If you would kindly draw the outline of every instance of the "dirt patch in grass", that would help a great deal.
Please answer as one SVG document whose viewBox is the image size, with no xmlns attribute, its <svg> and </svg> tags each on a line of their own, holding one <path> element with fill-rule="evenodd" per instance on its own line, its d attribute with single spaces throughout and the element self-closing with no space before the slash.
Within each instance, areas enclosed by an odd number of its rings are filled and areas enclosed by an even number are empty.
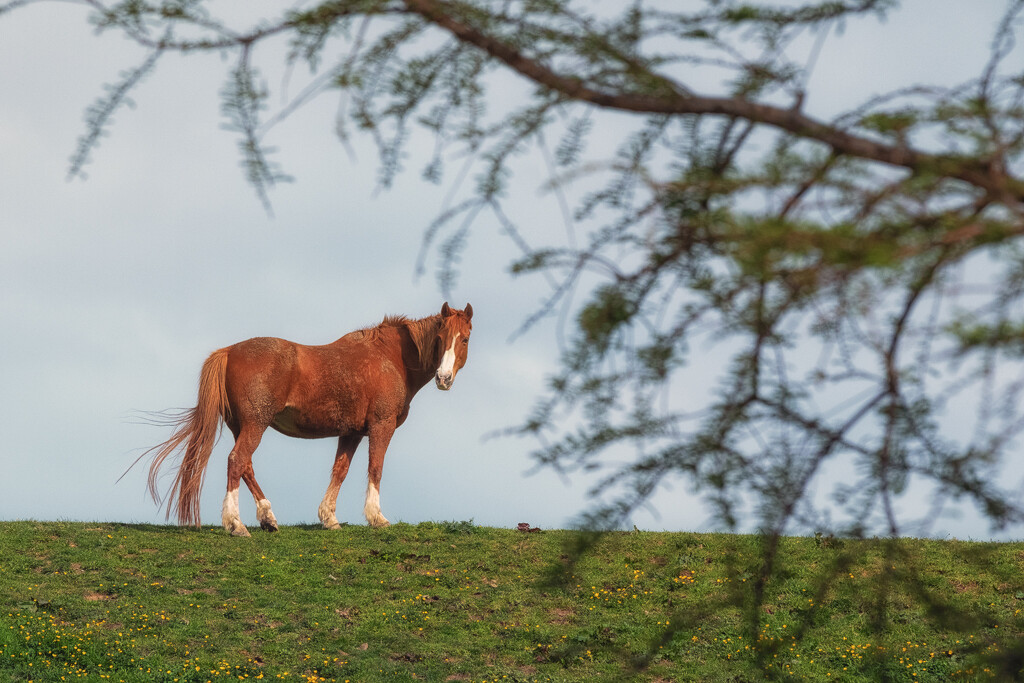
<svg viewBox="0 0 1024 683">
<path fill-rule="evenodd" d="M 93 602 L 98 601 L 105 601 L 114 600 L 116 597 L 109 594 L 100 593 L 96 592 L 90 592 L 83 595 L 83 599 L 87 601 Z"/>
<path fill-rule="evenodd" d="M 573 610 L 564 608 L 555 608 L 550 610 L 549 611 L 549 623 L 555 625 L 565 625 L 571 623 L 575 614 Z"/>
<path fill-rule="evenodd" d="M 969 581 L 965 582 L 954 579 L 950 579 L 950 585 L 959 593 L 978 593 L 979 583 L 975 581 Z"/>
</svg>

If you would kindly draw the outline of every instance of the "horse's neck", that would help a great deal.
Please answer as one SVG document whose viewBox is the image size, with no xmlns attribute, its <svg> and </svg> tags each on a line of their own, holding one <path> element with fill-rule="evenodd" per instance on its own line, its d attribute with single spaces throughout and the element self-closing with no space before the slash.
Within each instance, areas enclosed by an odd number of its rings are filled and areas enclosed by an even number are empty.
<svg viewBox="0 0 1024 683">
<path fill-rule="evenodd" d="M 435 370 L 439 360 L 435 343 L 435 339 L 440 325 L 440 315 L 435 315 L 418 320 L 408 321 L 406 325 L 417 362 L 411 365 L 410 370 L 422 370 L 427 373 L 428 378 Z"/>
<path fill-rule="evenodd" d="M 397 345 L 395 349 L 401 357 L 401 363 L 405 370 L 407 388 L 413 395 L 424 387 L 434 376 L 438 359 L 432 357 L 437 355 L 434 342 L 439 324 L 439 316 L 417 320 L 403 320 L 400 324 L 391 326 L 389 330 L 381 332 L 392 338 Z"/>
</svg>

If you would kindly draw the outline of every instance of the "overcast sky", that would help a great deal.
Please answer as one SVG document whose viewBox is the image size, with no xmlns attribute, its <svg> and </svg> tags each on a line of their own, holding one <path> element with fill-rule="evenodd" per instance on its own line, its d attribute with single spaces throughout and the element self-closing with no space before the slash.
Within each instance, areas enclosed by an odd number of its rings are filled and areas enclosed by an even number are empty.
<svg viewBox="0 0 1024 683">
<path fill-rule="evenodd" d="M 87 167 L 88 179 L 67 179 L 68 161 L 83 130 L 83 112 L 122 71 L 140 62 L 140 49 L 116 35 L 93 36 L 84 7 L 56 2 L 30 6 L 0 17 L 0 442 L 0 518 L 162 522 L 163 515 L 145 494 L 145 465 L 116 480 L 142 451 L 168 437 L 162 428 L 138 423 L 137 412 L 193 406 L 200 364 L 211 350 L 254 336 L 277 336 L 318 345 L 395 313 L 418 317 L 438 312 L 443 300 L 429 260 L 425 277 L 414 276 L 424 229 L 442 208 L 447 188 L 421 182 L 416 161 L 390 190 L 377 192 L 377 154 L 364 139 L 354 138 L 351 156 L 333 134 L 337 94 L 322 96 L 274 128 L 265 140 L 280 150 L 275 158 L 295 180 L 272 190 L 273 216 L 268 215 L 242 177 L 234 134 L 221 129 L 218 94 L 231 62 L 214 55 L 166 56 L 134 95 L 135 108 L 122 110 Z M 489 218 L 483 217 L 475 227 L 451 304 L 474 304 L 474 333 L 469 362 L 450 393 L 423 388 L 387 453 L 381 492 L 382 511 L 393 521 L 462 520 L 506 528 L 523 521 L 546 528 L 563 527 L 587 504 L 587 481 L 532 469 L 530 441 L 482 437 L 520 421 L 558 362 L 555 323 L 543 324 L 511 343 L 508 339 L 546 294 L 545 283 L 515 280 L 506 274 L 514 249 Z M 841 39 L 827 42 L 809 87 L 809 112 L 829 116 L 890 88 L 917 82 L 957 83 L 979 72 L 1004 3 L 914 0 L 883 25 L 871 20 L 848 24 Z M 293 440 L 269 431 L 254 459 L 256 474 L 282 524 L 314 522 L 336 449 L 334 440 Z M 546 172 L 539 158 L 525 158 L 518 167 L 512 217 L 532 231 L 565 230 L 556 200 L 539 189 Z M 680 484 L 658 494 L 654 511 L 641 511 L 633 521 L 644 529 L 707 530 L 709 512 Z M 226 432 L 211 461 L 201 506 L 204 523 L 219 524 L 230 435 Z M 361 524 L 367 453 L 363 442 L 339 499 L 338 520 Z M 936 527 L 936 535 L 987 538 L 987 526 L 969 511 Z M 268 75 L 275 97 L 300 90 L 304 70 L 284 85 L 282 73 Z M 243 495 L 242 521 L 255 524 L 254 505 Z M 430 148 L 431 140 L 413 138 L 410 153 Z"/>
</svg>

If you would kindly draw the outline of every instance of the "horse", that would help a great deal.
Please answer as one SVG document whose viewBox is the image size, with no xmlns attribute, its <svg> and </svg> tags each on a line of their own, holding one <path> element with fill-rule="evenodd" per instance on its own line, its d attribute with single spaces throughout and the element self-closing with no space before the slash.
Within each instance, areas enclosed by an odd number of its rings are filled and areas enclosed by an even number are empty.
<svg viewBox="0 0 1024 683">
<path fill-rule="evenodd" d="M 239 488 L 241 479 L 255 499 L 260 528 L 272 532 L 279 528 L 270 504 L 256 480 L 251 459 L 268 427 L 288 436 L 309 439 L 335 437 L 339 439 L 329 485 L 318 509 L 318 517 L 326 529 L 341 528 L 335 513 L 338 494 L 358 445 L 365 436 L 369 441 L 368 481 L 364 507 L 365 518 L 373 528 L 390 525 L 380 508 L 380 487 L 384 458 L 395 429 L 406 421 L 413 396 L 433 378 L 438 389 L 448 391 L 467 359 L 473 309 L 468 303 L 463 311 L 451 308 L 445 301 L 439 313 L 415 320 L 402 316 L 386 316 L 379 325 L 351 332 L 329 345 L 309 346 L 271 337 L 256 337 L 212 352 L 202 366 L 196 406 L 166 420 L 174 429 L 169 439 L 145 452 L 153 457 L 148 476 L 148 490 L 159 506 L 158 473 L 168 457 L 185 447 L 167 502 L 167 519 L 176 511 L 178 524 L 200 526 L 199 502 L 205 471 L 224 423 L 235 437 L 227 467 L 227 489 L 222 508 L 222 525 L 233 536 L 250 536 L 239 515 Z"/>
</svg>

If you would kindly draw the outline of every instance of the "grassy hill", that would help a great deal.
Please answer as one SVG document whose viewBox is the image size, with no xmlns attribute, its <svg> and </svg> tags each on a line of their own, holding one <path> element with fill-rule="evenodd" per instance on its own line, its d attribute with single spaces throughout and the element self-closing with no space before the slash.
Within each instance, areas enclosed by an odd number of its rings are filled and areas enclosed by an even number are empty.
<svg viewBox="0 0 1024 683">
<path fill-rule="evenodd" d="M 467 522 L 400 524 L 381 531 L 355 525 L 332 533 L 313 526 L 285 526 L 277 535 L 255 531 L 251 539 L 231 539 L 219 528 L 186 529 L 166 526 L 45 522 L 0 522 L 0 681 L 46 681 L 548 681 L 639 680 L 644 681 L 861 680 L 1004 680 L 1020 675 L 1024 611 L 1024 544 L 988 544 L 953 541 L 840 541 L 818 538 L 783 538 L 772 572 L 762 581 L 761 540 L 752 536 L 645 532 L 608 534 L 578 559 L 571 549 L 578 536 L 568 531 L 532 532 L 476 527 Z"/>
</svg>

